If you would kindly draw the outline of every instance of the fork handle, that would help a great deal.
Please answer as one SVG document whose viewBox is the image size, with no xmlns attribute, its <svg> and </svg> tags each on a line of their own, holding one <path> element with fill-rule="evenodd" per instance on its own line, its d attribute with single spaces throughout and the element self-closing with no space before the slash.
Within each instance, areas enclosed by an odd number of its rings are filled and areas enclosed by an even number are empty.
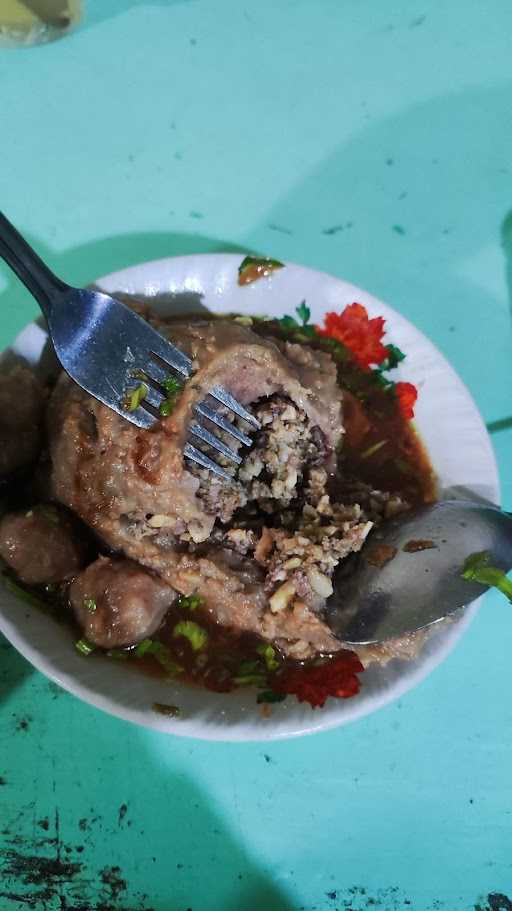
<svg viewBox="0 0 512 911">
<path fill-rule="evenodd" d="M 56 277 L 0 210 L 0 255 L 24 284 L 37 301 L 48 320 L 51 313 L 52 304 L 56 296 L 59 296 L 70 287 Z"/>
</svg>

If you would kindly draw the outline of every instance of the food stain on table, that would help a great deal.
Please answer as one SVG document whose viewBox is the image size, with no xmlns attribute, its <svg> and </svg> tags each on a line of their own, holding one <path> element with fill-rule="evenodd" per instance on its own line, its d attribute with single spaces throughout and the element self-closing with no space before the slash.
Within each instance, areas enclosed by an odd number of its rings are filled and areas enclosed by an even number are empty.
<svg viewBox="0 0 512 911">
<path fill-rule="evenodd" d="M 92 870 L 87 862 L 86 845 L 64 842 L 61 837 L 59 813 L 56 809 L 52 819 L 45 815 L 34 824 L 46 834 L 35 834 L 30 840 L 15 834 L 19 829 L 19 818 L 2 831 L 3 840 L 0 852 L 0 898 L 34 909 L 48 909 L 56 907 L 63 911 L 143 911 L 155 911 L 146 903 L 149 896 L 145 893 L 131 891 L 127 876 L 119 865 L 104 866 L 97 870 Z M 78 821 L 78 827 L 81 832 L 90 832 L 95 823 L 101 825 L 101 818 L 96 816 L 89 819 L 83 818 Z M 120 809 L 127 807 L 124 803 Z"/>
</svg>

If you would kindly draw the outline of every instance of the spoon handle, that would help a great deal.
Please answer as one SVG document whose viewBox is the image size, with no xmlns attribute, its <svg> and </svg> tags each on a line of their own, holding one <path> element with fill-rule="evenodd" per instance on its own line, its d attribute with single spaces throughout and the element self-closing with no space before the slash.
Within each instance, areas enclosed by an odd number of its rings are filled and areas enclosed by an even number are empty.
<svg viewBox="0 0 512 911">
<path fill-rule="evenodd" d="M 36 300 L 47 318 L 50 314 L 54 297 L 69 289 L 67 285 L 55 276 L 0 210 L 0 255 L 23 283 Z"/>
</svg>

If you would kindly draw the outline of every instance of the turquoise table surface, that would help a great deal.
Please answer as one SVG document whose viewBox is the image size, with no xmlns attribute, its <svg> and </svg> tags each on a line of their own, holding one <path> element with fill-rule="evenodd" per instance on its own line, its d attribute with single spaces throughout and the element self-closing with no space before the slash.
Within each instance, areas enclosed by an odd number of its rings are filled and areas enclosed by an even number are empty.
<svg viewBox="0 0 512 911">
<path fill-rule="evenodd" d="M 492 433 L 501 471 L 503 504 L 512 509 L 512 6 L 508 0 L 426 2 L 422 0 L 216 0 L 88 0 L 86 21 L 76 33 L 47 47 L 0 51 L 0 204 L 63 276 L 75 284 L 135 262 L 174 254 L 250 248 L 328 271 L 365 287 L 412 319 L 445 353 L 470 388 Z M 5 641 L 0 643 L 0 911 L 364 911 L 512 911 L 512 612 L 505 600 L 491 593 L 455 653 L 418 688 L 372 716 L 331 733 L 275 744 L 217 744 L 169 738 L 121 722 L 81 703 L 35 672 Z M 38 310 L 26 292 L 2 266 L 0 273 L 0 344 L 5 345 Z"/>
</svg>

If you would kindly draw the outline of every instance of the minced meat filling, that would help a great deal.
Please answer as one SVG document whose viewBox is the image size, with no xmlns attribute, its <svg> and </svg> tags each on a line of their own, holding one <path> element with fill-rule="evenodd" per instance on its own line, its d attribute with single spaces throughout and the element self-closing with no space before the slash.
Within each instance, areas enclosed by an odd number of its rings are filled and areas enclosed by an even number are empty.
<svg viewBox="0 0 512 911">
<path fill-rule="evenodd" d="M 265 512 L 274 512 L 277 508 L 286 507 L 296 499 L 302 486 L 309 467 L 323 461 L 325 457 L 325 444 L 323 436 L 318 427 L 312 428 L 306 414 L 299 407 L 278 395 L 262 402 L 253 410 L 262 427 L 256 438 L 255 446 L 243 462 L 238 473 L 238 479 L 247 486 L 249 500 L 256 501 Z"/>
<path fill-rule="evenodd" d="M 233 474 L 233 482 L 226 482 L 209 472 L 191 465 L 190 470 L 200 481 L 200 486 L 197 494 L 209 514 L 214 515 L 224 524 L 229 523 L 235 512 L 252 503 L 265 513 L 270 514 L 287 507 L 299 497 L 310 467 L 320 464 L 325 460 L 327 450 L 324 436 L 320 429 L 312 426 L 304 411 L 284 396 L 275 395 L 257 402 L 252 411 L 261 424 L 261 429 L 253 435 L 254 444 L 247 454 L 244 448 L 240 448 L 235 439 L 217 430 L 215 434 L 244 457 L 238 471 L 215 452 L 214 458 Z"/>
<path fill-rule="evenodd" d="M 218 520 L 211 539 L 218 544 L 255 559 L 265 571 L 265 589 L 269 596 L 270 610 L 274 612 L 302 605 L 319 611 L 332 592 L 331 577 L 339 561 L 362 546 L 372 524 L 359 505 L 332 503 L 328 488 L 328 474 L 322 466 L 326 459 L 327 449 L 324 436 L 318 427 L 312 427 L 307 415 L 294 403 L 278 394 L 257 403 L 253 410 L 262 427 L 254 437 L 254 443 L 231 482 L 227 483 L 202 470 L 195 470 L 201 481 L 199 496 Z"/>
</svg>

